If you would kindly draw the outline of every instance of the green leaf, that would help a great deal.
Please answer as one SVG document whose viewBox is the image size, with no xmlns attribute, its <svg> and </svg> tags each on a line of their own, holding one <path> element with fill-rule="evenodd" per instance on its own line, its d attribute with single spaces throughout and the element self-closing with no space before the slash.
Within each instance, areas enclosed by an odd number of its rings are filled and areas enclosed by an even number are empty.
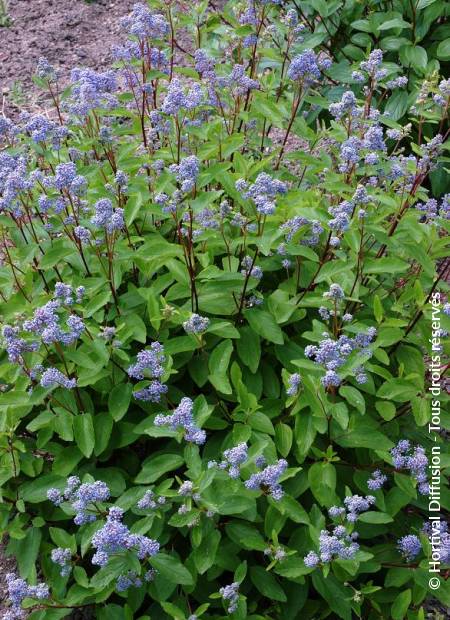
<svg viewBox="0 0 450 620">
<path fill-rule="evenodd" d="M 278 344 L 283 344 L 284 342 L 283 333 L 281 329 L 277 324 L 273 316 L 269 312 L 256 308 L 252 308 L 244 312 L 245 317 L 253 330 L 263 338 L 271 342 Z"/>
<path fill-rule="evenodd" d="M 267 548 L 267 545 L 263 538 L 257 529 L 253 526 L 244 522 L 239 521 L 235 521 L 226 525 L 226 531 L 229 538 L 245 549 L 263 551 Z"/>
<path fill-rule="evenodd" d="M 382 418 L 388 421 L 394 419 L 396 412 L 396 408 L 394 404 L 388 401 L 376 401 L 375 406 L 376 409 Z"/>
<path fill-rule="evenodd" d="M 53 462 L 52 471 L 56 474 L 63 476 L 68 476 L 74 470 L 77 465 L 83 458 L 83 455 L 76 445 L 71 445 L 61 450 L 61 451 L 55 458 Z"/>
<path fill-rule="evenodd" d="M 255 505 L 255 500 L 249 497 L 242 496 L 238 495 L 231 495 L 224 498 L 218 509 L 219 514 L 224 515 L 229 515 L 236 514 L 240 515 L 245 511 L 254 509 Z"/>
<path fill-rule="evenodd" d="M 370 426 L 360 423 L 359 423 L 356 428 L 349 428 L 343 435 L 341 429 L 335 440 L 340 446 L 350 448 L 357 448 L 359 447 L 387 451 L 394 447 L 393 443 L 387 436 Z"/>
<path fill-rule="evenodd" d="M 312 579 L 314 587 L 327 602 L 330 608 L 343 620 L 352 620 L 352 615 L 350 601 L 352 596 L 344 586 L 340 584 L 332 574 L 328 574 L 325 578 L 320 571 L 317 570 L 312 573 Z"/>
<path fill-rule="evenodd" d="M 47 250 L 40 260 L 40 267 L 42 270 L 46 270 L 61 262 L 69 256 L 74 254 L 74 250 L 73 246 L 68 245 L 66 241 L 61 240 L 57 240 L 53 242 L 53 247 Z"/>
<path fill-rule="evenodd" d="M 239 329 L 240 338 L 236 344 L 238 354 L 243 363 L 254 373 L 258 370 L 261 356 L 261 350 L 260 337 L 248 326 L 244 326 Z"/>
<path fill-rule="evenodd" d="M 208 365 L 210 372 L 209 380 L 217 390 L 226 394 L 230 394 L 232 389 L 227 376 L 227 372 L 233 349 L 233 344 L 231 340 L 227 339 L 220 343 L 212 352 L 209 359 Z"/>
<path fill-rule="evenodd" d="M 286 602 L 287 598 L 282 588 L 273 575 L 259 566 L 252 566 L 250 569 L 250 577 L 252 582 L 262 595 L 269 599 L 282 602 Z"/>
<path fill-rule="evenodd" d="M 265 434 L 274 435 L 275 431 L 272 423 L 268 417 L 263 413 L 259 411 L 254 411 L 250 416 L 248 421 L 251 427 L 256 430 Z"/>
<path fill-rule="evenodd" d="M 159 553 L 151 558 L 150 562 L 155 569 L 159 572 L 162 577 L 171 583 L 190 586 L 194 583 L 193 577 L 186 567 L 173 555 L 169 555 L 165 553 Z"/>
<path fill-rule="evenodd" d="M 393 379 L 385 382 L 383 384 L 379 389 L 377 393 L 378 397 L 400 402 L 407 402 L 417 395 L 420 388 L 411 383 L 397 379 Z"/>
<path fill-rule="evenodd" d="M 406 615 L 410 605 L 412 598 L 412 594 L 410 588 L 400 593 L 396 598 L 391 608 L 391 616 L 393 620 L 402 620 Z"/>
<path fill-rule="evenodd" d="M 316 435 L 316 431 L 314 425 L 312 413 L 309 411 L 303 411 L 296 415 L 295 422 L 294 433 L 295 441 L 301 457 L 305 457 L 309 450 L 313 442 Z"/>
<path fill-rule="evenodd" d="M 136 477 L 135 482 L 138 484 L 146 484 L 154 482 L 163 475 L 168 472 L 179 468 L 183 465 L 184 460 L 179 454 L 160 454 L 144 461 L 143 467 L 140 472 Z"/>
<path fill-rule="evenodd" d="M 404 337 L 404 333 L 402 329 L 393 327 L 395 328 L 381 328 L 375 343 L 375 346 L 382 347 L 380 346 L 386 347 L 396 343 L 400 341 Z"/>
<path fill-rule="evenodd" d="M 140 571 L 139 561 L 136 566 L 134 561 L 138 559 L 130 554 L 127 555 L 117 555 L 110 558 L 107 565 L 103 567 L 97 572 L 93 576 L 90 581 L 90 586 L 96 590 L 100 590 L 115 583 L 117 577 L 122 574 L 126 574 L 130 570 Z"/>
<path fill-rule="evenodd" d="M 162 601 L 160 602 L 161 606 L 166 613 L 175 620 L 185 620 L 186 617 L 184 613 L 180 608 L 173 604 L 168 602 Z"/>
<path fill-rule="evenodd" d="M 374 295 L 373 307 L 375 319 L 379 324 L 382 321 L 384 312 L 382 304 L 380 299 L 378 295 Z"/>
<path fill-rule="evenodd" d="M 412 28 L 411 24 L 405 21 L 401 18 L 397 17 L 390 20 L 385 21 L 377 28 L 380 30 L 387 30 L 395 28 L 401 28 L 399 29 L 408 28 Z"/>
<path fill-rule="evenodd" d="M 218 391 L 224 394 L 232 394 L 232 388 L 227 376 L 227 375 L 220 374 L 216 373 L 217 374 L 211 374 L 208 378 L 210 382 L 214 387 Z"/>
<path fill-rule="evenodd" d="M 142 206 L 142 195 L 139 191 L 138 193 L 128 195 L 127 200 L 125 207 L 125 218 L 127 226 L 129 227 L 137 217 Z"/>
<path fill-rule="evenodd" d="M 300 503 L 293 498 L 285 494 L 282 499 L 276 502 L 271 499 L 271 505 L 275 507 L 281 514 L 286 515 L 294 522 L 300 524 L 309 524 L 310 521 L 308 515 Z"/>
<path fill-rule="evenodd" d="M 417 4 L 417 9 L 420 10 L 421 10 L 437 1 L 435 0 L 419 0 Z"/>
<path fill-rule="evenodd" d="M 60 489 L 64 489 L 66 484 L 66 478 L 55 474 L 48 474 L 39 477 L 38 479 L 22 484 L 19 492 L 22 499 L 27 502 L 34 503 L 41 503 L 47 499 L 47 491 L 51 488 L 55 487 Z"/>
<path fill-rule="evenodd" d="M 297 579 L 312 572 L 312 569 L 305 566 L 303 559 L 297 556 L 285 558 L 282 563 L 279 563 L 274 570 L 275 570 L 277 574 L 288 579 Z"/>
<path fill-rule="evenodd" d="M 276 103 L 262 94 L 264 93 L 256 92 L 254 93 L 255 105 L 255 110 L 260 114 L 264 116 L 269 122 L 271 124 L 279 128 L 283 127 L 284 116 L 279 106 L 276 105 Z"/>
<path fill-rule="evenodd" d="M 130 404 L 132 391 L 132 385 L 127 383 L 128 384 L 119 384 L 113 387 L 108 397 L 108 408 L 112 418 L 116 421 L 120 421 L 126 413 Z"/>
<path fill-rule="evenodd" d="M 293 432 L 290 426 L 281 422 L 275 426 L 275 443 L 278 451 L 283 457 L 287 457 L 290 452 L 293 440 Z"/>
<path fill-rule="evenodd" d="M 399 51 L 399 56 L 402 63 L 407 67 L 411 66 L 414 69 L 426 69 L 428 58 L 426 50 L 420 46 L 410 46 L 402 46 Z"/>
<path fill-rule="evenodd" d="M 365 400 L 363 396 L 360 391 L 353 387 L 349 386 L 342 386 L 339 390 L 339 394 L 342 396 L 362 414 L 364 414 L 366 409 Z"/>
<path fill-rule="evenodd" d="M 415 397 L 411 399 L 412 410 L 417 426 L 423 426 L 428 423 L 431 417 L 431 411 L 429 402 L 426 398 L 422 397 Z"/>
<path fill-rule="evenodd" d="M 400 273 L 407 270 L 409 268 L 409 264 L 407 262 L 397 258 L 391 257 L 383 257 L 381 258 L 373 259 L 369 259 L 364 262 L 364 272 L 367 273 L 379 274 L 390 273 Z"/>
<path fill-rule="evenodd" d="M 13 391 L 0 393 L 0 407 L 13 405 L 18 406 L 28 405 L 30 402 L 30 395 L 26 392 Z"/>
<path fill-rule="evenodd" d="M 381 512 L 368 511 L 362 514 L 358 517 L 358 521 L 365 523 L 374 524 L 383 524 L 392 522 L 393 520 L 391 516 L 385 513 Z"/>
<path fill-rule="evenodd" d="M 90 317 L 101 308 L 102 308 L 110 301 L 111 297 L 111 291 L 105 289 L 94 297 L 90 302 L 88 302 L 84 308 L 84 317 Z"/>
<path fill-rule="evenodd" d="M 25 579 L 34 574 L 35 568 L 35 564 L 39 551 L 42 535 L 41 530 L 38 528 L 32 527 L 27 530 L 25 537 L 19 540 L 15 539 L 11 539 L 7 549 L 7 554 L 13 554 L 19 568 L 20 575 Z"/>
<path fill-rule="evenodd" d="M 93 451 L 95 444 L 95 437 L 93 421 L 92 417 L 90 413 L 86 413 L 80 414 L 74 417 L 73 422 L 74 436 L 77 445 L 85 457 L 90 457 Z"/>
<path fill-rule="evenodd" d="M 61 528 L 51 527 L 50 526 L 49 531 L 51 538 L 56 545 L 60 547 L 67 548 L 71 549 L 72 553 L 76 553 L 76 541 L 75 536 L 70 534 Z"/>
<path fill-rule="evenodd" d="M 220 336 L 224 338 L 230 338 L 239 339 L 240 337 L 239 331 L 228 321 L 215 321 L 207 328 L 207 333 L 212 333 L 216 335 Z"/>
<path fill-rule="evenodd" d="M 330 506 L 335 503 L 336 473 L 335 467 L 330 463 L 320 462 L 316 462 L 309 468 L 308 475 L 308 479 L 311 491 L 318 502 L 322 505 Z"/>
<path fill-rule="evenodd" d="M 219 530 L 213 530 L 202 537 L 202 541 L 193 551 L 192 555 L 195 566 L 199 574 L 204 574 L 214 563 L 221 536 Z"/>
<path fill-rule="evenodd" d="M 450 38 L 447 38 L 439 43 L 436 52 L 437 57 L 441 60 L 447 61 L 450 60 Z"/>
</svg>

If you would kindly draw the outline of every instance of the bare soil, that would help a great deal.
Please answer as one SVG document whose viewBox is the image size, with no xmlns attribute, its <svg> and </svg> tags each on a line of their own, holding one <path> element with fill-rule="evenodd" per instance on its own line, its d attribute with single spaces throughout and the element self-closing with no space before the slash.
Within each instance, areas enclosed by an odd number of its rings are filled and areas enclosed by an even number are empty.
<svg viewBox="0 0 450 620">
<path fill-rule="evenodd" d="M 134 0 L 94 0 L 90 2 L 83 0 L 10 0 L 8 9 L 11 25 L 7 27 L 0 27 L 0 88 L 7 114 L 12 112 L 11 108 L 39 106 L 40 92 L 33 86 L 32 77 L 39 57 L 44 56 L 59 70 L 63 81 L 66 81 L 73 67 L 84 66 L 96 69 L 107 68 L 111 61 L 111 48 L 124 37 L 119 20 L 131 10 Z"/>
</svg>

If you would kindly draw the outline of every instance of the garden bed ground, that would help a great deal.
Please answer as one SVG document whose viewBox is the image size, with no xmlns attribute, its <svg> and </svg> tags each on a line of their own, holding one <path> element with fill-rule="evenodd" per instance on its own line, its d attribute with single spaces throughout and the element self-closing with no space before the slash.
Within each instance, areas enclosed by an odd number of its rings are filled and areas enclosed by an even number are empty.
<svg viewBox="0 0 450 620">
<path fill-rule="evenodd" d="M 85 66 L 97 69 L 107 68 L 111 61 L 111 49 L 121 38 L 120 18 L 126 14 L 133 4 L 133 0 L 98 0 L 89 3 L 84 0 L 16 0 L 9 3 L 10 26 L 0 28 L 0 86 L 3 92 L 6 111 L 10 115 L 18 105 L 23 109 L 23 104 L 38 108 L 42 106 L 41 94 L 33 87 L 32 77 L 39 57 L 44 56 L 60 70 L 63 79 L 69 75 L 71 69 L 76 66 Z"/>
</svg>

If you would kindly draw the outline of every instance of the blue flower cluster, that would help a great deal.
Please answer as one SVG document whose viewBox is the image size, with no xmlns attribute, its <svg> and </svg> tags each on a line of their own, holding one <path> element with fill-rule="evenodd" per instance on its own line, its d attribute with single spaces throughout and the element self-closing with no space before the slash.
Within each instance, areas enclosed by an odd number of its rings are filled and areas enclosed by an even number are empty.
<svg viewBox="0 0 450 620">
<path fill-rule="evenodd" d="M 103 72 L 97 72 L 91 69 L 85 68 L 80 69 L 73 69 L 71 73 L 72 88 L 71 93 L 71 97 L 67 105 L 68 111 L 77 116 L 85 117 L 90 111 L 100 107 L 105 108 L 114 108 L 117 104 L 117 98 L 113 93 L 117 92 L 118 86 L 117 78 L 115 72 L 111 70 Z"/>
<path fill-rule="evenodd" d="M 164 369 L 163 365 L 165 361 L 164 348 L 159 342 L 154 342 L 149 349 L 138 352 L 136 363 L 128 368 L 127 372 L 129 376 L 138 380 L 143 380 L 146 376 L 150 376 L 152 380 L 149 385 L 133 393 L 136 399 L 144 401 L 155 402 L 160 402 L 162 395 L 168 392 L 168 387 L 159 380 L 164 373 Z"/>
<path fill-rule="evenodd" d="M 257 177 L 254 183 L 249 186 L 242 178 L 236 182 L 236 187 L 242 194 L 244 198 L 250 198 L 255 204 L 257 212 L 263 215 L 270 215 L 274 213 L 276 208 L 275 199 L 278 194 L 285 194 L 287 191 L 287 185 L 283 182 L 270 176 L 266 173 L 260 173 Z"/>
<path fill-rule="evenodd" d="M 170 172 L 176 175 L 176 179 L 180 184 L 180 188 L 182 192 L 189 192 L 194 188 L 200 169 L 200 161 L 196 156 L 192 155 L 181 160 L 179 164 L 174 164 L 169 167 Z"/>
<path fill-rule="evenodd" d="M 47 497 L 54 505 L 59 506 L 65 501 L 69 502 L 76 514 L 74 520 L 75 524 L 81 525 L 95 521 L 99 512 L 95 505 L 98 502 L 106 502 L 110 496 L 110 491 L 107 485 L 102 481 L 96 481 L 92 483 L 87 482 L 82 484 L 80 480 L 77 476 L 70 476 L 67 481 L 67 485 L 65 489 L 62 493 L 56 488 L 50 488 L 47 492 Z"/>
<path fill-rule="evenodd" d="M 61 343 L 65 345 L 69 345 L 77 341 L 81 336 L 85 329 L 84 321 L 76 314 L 70 314 L 65 321 L 65 330 L 61 326 L 61 321 L 62 315 L 57 311 L 65 305 L 72 305 L 74 302 L 72 287 L 58 282 L 55 286 L 54 299 L 53 299 L 35 310 L 32 319 L 24 321 L 23 326 L 24 331 L 41 337 L 43 344 Z M 84 287 L 79 287 L 75 292 L 77 302 L 81 301 L 84 294 Z"/>
<path fill-rule="evenodd" d="M 138 509 L 142 510 L 155 509 L 159 506 L 165 505 L 166 499 L 164 496 L 160 496 L 156 497 L 155 493 L 151 490 L 147 490 L 142 498 L 138 501 L 137 506 Z"/>
<path fill-rule="evenodd" d="M 411 561 L 418 556 L 422 548 L 419 538 L 415 535 L 410 534 L 403 537 L 397 541 L 397 546 L 400 552 L 407 561 Z"/>
<path fill-rule="evenodd" d="M 32 372 L 34 378 L 40 375 L 40 385 L 44 388 L 62 387 L 66 389 L 72 389 L 76 387 L 77 383 L 76 378 L 69 378 L 56 368 L 47 368 L 45 370 L 39 365 L 34 367 Z"/>
<path fill-rule="evenodd" d="M 120 208 L 114 208 L 110 199 L 106 198 L 102 198 L 97 201 L 94 206 L 94 214 L 90 221 L 94 226 L 105 229 L 107 233 L 111 234 L 115 231 L 123 229 L 125 225 L 124 220 L 124 211 Z M 84 233 L 82 235 L 86 237 Z"/>
<path fill-rule="evenodd" d="M 428 223 L 439 224 L 439 219 L 446 220 L 450 220 L 450 194 L 445 194 L 440 202 L 432 197 L 424 203 L 420 202 L 415 204 L 415 209 L 420 212 L 421 216 L 420 221 L 423 223 Z"/>
<path fill-rule="evenodd" d="M 319 554 L 311 550 L 304 558 L 305 567 L 314 568 L 321 563 L 328 563 L 335 559 L 353 559 L 359 549 L 359 545 L 356 541 L 358 537 L 357 531 L 349 534 L 343 525 L 339 525 L 333 528 L 332 535 L 326 530 L 322 530 L 319 536 Z"/>
<path fill-rule="evenodd" d="M 325 306 L 321 306 L 318 311 L 318 312 L 322 319 L 327 320 L 331 317 L 338 317 L 342 314 L 342 321 L 346 323 L 352 321 L 353 317 L 350 313 L 345 313 L 343 315 L 340 309 L 345 296 L 345 294 L 341 286 L 337 284 L 331 284 L 329 290 L 323 294 L 323 297 L 332 303 L 332 308 L 328 308 Z"/>
<path fill-rule="evenodd" d="M 301 377 L 299 373 L 294 373 L 289 377 L 288 382 L 288 387 L 286 391 L 287 396 L 288 396 L 292 397 L 297 395 L 299 391 L 299 389 L 301 382 Z"/>
<path fill-rule="evenodd" d="M 72 569 L 71 563 L 72 555 L 70 548 L 63 548 L 59 547 L 52 550 L 51 554 L 51 558 L 52 562 L 60 566 L 60 574 L 63 578 L 69 575 Z"/>
<path fill-rule="evenodd" d="M 161 107 L 162 112 L 170 116 L 176 116 L 178 113 L 192 111 L 204 102 L 204 94 L 199 84 L 195 83 L 190 87 L 185 87 L 179 79 L 173 79 L 168 86 L 166 95 Z"/>
<path fill-rule="evenodd" d="M 93 565 L 102 567 L 107 565 L 111 557 L 119 553 L 133 552 L 139 561 L 144 562 L 159 552 L 160 546 L 158 542 L 141 534 L 132 533 L 123 522 L 124 511 L 118 507 L 114 506 L 109 508 L 105 522 L 92 536 L 91 543 L 95 551 L 91 561 Z M 65 501 L 69 502 L 76 513 L 74 521 L 77 525 L 83 525 L 94 521 L 104 514 L 98 505 L 108 500 L 110 496 L 109 488 L 104 482 L 98 481 L 91 483 L 81 483 L 78 477 L 72 476 L 67 481 L 67 485 L 63 493 L 55 488 L 48 489 L 47 498 L 58 507 Z M 66 576 L 71 572 L 71 549 L 58 547 L 52 551 L 51 556 L 52 561 L 61 567 L 61 575 Z M 119 577 L 117 583 L 117 591 L 123 591 L 132 585 L 139 586 L 142 582 L 135 573 L 133 577 L 128 573 Z M 154 497 L 152 491 L 148 491 L 137 506 L 142 509 L 156 505 L 152 498 Z M 151 569 L 144 574 L 144 581 L 150 581 L 153 577 L 155 572 Z M 164 503 L 164 498 L 157 498 L 160 505 Z"/>
<path fill-rule="evenodd" d="M 408 470 L 417 481 L 419 493 L 423 495 L 427 495 L 429 491 L 429 487 L 427 475 L 428 461 L 425 450 L 422 446 L 412 446 L 408 440 L 400 440 L 396 446 L 391 451 L 391 455 L 393 459 L 393 464 L 396 469 Z"/>
<path fill-rule="evenodd" d="M 326 371 L 325 376 L 321 380 L 322 384 L 327 388 L 332 387 L 337 387 L 341 384 L 342 380 L 341 376 L 337 373 L 337 369 L 344 365 L 348 357 L 353 351 L 357 351 L 361 354 L 367 355 L 370 354 L 369 346 L 376 334 L 376 328 L 370 327 L 366 334 L 360 333 L 353 338 L 343 335 L 336 340 L 331 339 L 326 331 L 323 339 L 318 346 L 308 345 L 305 349 L 305 357 L 314 359 L 315 363 L 323 366 Z M 358 367 L 355 373 L 355 377 L 358 383 L 366 383 L 367 377 L 362 367 Z"/>
<path fill-rule="evenodd" d="M 344 507 L 333 506 L 328 510 L 330 517 L 335 518 L 341 517 L 351 523 L 357 522 L 358 515 L 369 510 L 371 506 L 375 503 L 375 497 L 371 496 L 362 497 L 358 495 L 354 495 L 352 496 L 348 496 L 344 498 Z"/>
<path fill-rule="evenodd" d="M 426 522 L 421 530 L 428 536 L 431 545 L 439 543 L 440 563 L 446 564 L 450 563 L 450 539 L 449 524 L 445 521 L 441 519 L 434 522 Z"/>
<path fill-rule="evenodd" d="M 383 486 L 387 480 L 387 476 L 383 474 L 380 470 L 375 470 L 372 474 L 367 483 L 368 488 L 373 491 L 380 490 Z"/>
<path fill-rule="evenodd" d="M 22 607 L 22 603 L 25 598 L 34 598 L 40 600 L 47 599 L 49 596 L 49 587 L 45 584 L 40 584 L 33 586 L 28 585 L 25 580 L 19 578 L 13 573 L 8 573 L 5 577 L 8 593 L 8 599 L 11 605 L 3 616 L 4 620 L 24 619 L 25 613 Z"/>
<path fill-rule="evenodd" d="M 110 507 L 105 524 L 100 529 L 96 531 L 92 538 L 92 545 L 96 551 L 92 558 L 92 564 L 100 566 L 106 566 L 111 556 L 121 552 L 132 550 L 136 552 L 136 555 L 139 560 L 145 560 L 155 555 L 159 552 L 160 546 L 158 542 L 141 534 L 133 534 L 126 525 L 122 523 L 123 515 L 123 510 L 117 507 Z"/>
<path fill-rule="evenodd" d="M 266 548 L 264 551 L 264 555 L 268 557 L 273 561 L 281 562 L 282 561 L 286 558 L 286 552 L 282 547 L 278 546 L 274 547 L 273 546 Z"/>
<path fill-rule="evenodd" d="M 189 397 L 184 397 L 176 409 L 169 415 L 159 414 L 155 417 L 154 424 L 157 426 L 168 426 L 173 430 L 184 430 L 184 440 L 200 445 L 206 442 L 206 435 L 205 431 L 199 428 L 195 423 L 193 415 L 193 402 Z"/>
<path fill-rule="evenodd" d="M 135 3 L 131 11 L 128 16 L 122 18 L 121 23 L 122 27 L 131 35 L 143 39 L 163 39 L 169 31 L 169 25 L 166 18 L 161 14 L 152 12 L 146 4 L 140 3 Z"/>
<path fill-rule="evenodd" d="M 248 448 L 247 444 L 243 442 L 232 448 L 225 450 L 223 454 L 223 460 L 218 463 L 215 461 L 209 461 L 208 466 L 209 468 L 217 466 L 219 469 L 227 471 L 228 475 L 233 479 L 238 479 L 240 476 L 240 467 L 248 460 Z"/>
<path fill-rule="evenodd" d="M 23 353 L 36 351 L 40 348 L 38 342 L 28 342 L 18 336 L 20 329 L 17 327 L 13 327 L 9 325 L 5 325 L 3 328 L 2 333 L 3 340 L 2 345 L 6 351 L 10 362 L 15 363 L 24 364 Z"/>
<path fill-rule="evenodd" d="M 189 319 L 183 323 L 183 327 L 187 334 L 200 334 L 206 331 L 209 327 L 210 321 L 207 317 L 203 317 L 195 313 L 193 313 Z"/>
<path fill-rule="evenodd" d="M 219 592 L 223 600 L 227 602 L 227 613 L 229 614 L 233 613 L 237 610 L 239 599 L 239 582 L 234 582 L 231 584 L 220 588 Z"/>
<path fill-rule="evenodd" d="M 297 232 L 305 230 L 308 234 L 306 236 L 301 238 L 300 243 L 307 246 L 313 246 L 318 244 L 320 236 L 324 229 L 320 222 L 317 220 L 310 220 L 302 216 L 295 216 L 281 225 L 281 229 L 285 236 L 286 243 L 290 243 L 293 239 Z M 286 252 L 284 246 L 278 247 L 278 253 L 283 254 Z"/>
<path fill-rule="evenodd" d="M 243 258 L 241 263 L 242 267 L 241 272 L 245 277 L 253 277 L 258 280 L 262 279 L 263 275 L 262 269 L 258 266 L 254 264 L 254 259 L 248 255 Z"/>
<path fill-rule="evenodd" d="M 324 64 L 320 62 L 319 58 L 313 50 L 308 49 L 298 55 L 293 57 L 287 73 L 288 78 L 294 81 L 301 81 L 305 85 L 309 85 L 321 78 L 320 64 L 324 69 L 330 66 L 328 62 Z"/>
<path fill-rule="evenodd" d="M 131 587 L 139 588 L 143 585 L 143 581 L 147 583 L 153 581 L 153 580 L 157 572 L 153 569 L 149 569 L 144 573 L 143 580 L 133 571 L 128 571 L 125 575 L 121 575 L 117 578 L 116 587 L 117 592 L 123 592 L 127 590 Z"/>
<path fill-rule="evenodd" d="M 67 137 L 69 132 L 67 127 L 60 125 L 43 115 L 33 115 L 23 112 L 20 117 L 21 130 L 29 134 L 34 142 L 41 143 L 50 142 L 52 146 L 55 150 L 59 150 Z"/>
<path fill-rule="evenodd" d="M 246 488 L 252 490 L 261 490 L 265 493 L 269 494 L 276 501 L 280 500 L 284 495 L 284 491 L 279 483 L 279 479 L 287 468 L 288 464 L 286 460 L 280 458 L 276 464 L 267 466 L 260 471 L 251 475 L 251 476 L 245 483 Z"/>
<path fill-rule="evenodd" d="M 28 175 L 25 156 L 11 155 L 5 152 L 0 152 L 0 212 L 6 211 L 11 213 L 16 217 L 20 217 L 22 213 L 21 205 L 19 200 L 21 193 L 32 188 L 33 184 Z"/>
</svg>

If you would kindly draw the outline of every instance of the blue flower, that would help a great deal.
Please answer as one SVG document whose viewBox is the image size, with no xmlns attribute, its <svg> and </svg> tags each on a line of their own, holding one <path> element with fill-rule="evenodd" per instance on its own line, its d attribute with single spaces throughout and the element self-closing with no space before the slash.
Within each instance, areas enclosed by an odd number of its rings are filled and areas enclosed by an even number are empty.
<svg viewBox="0 0 450 620">
<path fill-rule="evenodd" d="M 70 575 L 71 570 L 71 562 L 72 554 L 70 548 L 63 548 L 59 547 L 52 550 L 51 554 L 51 558 L 52 562 L 59 565 L 61 569 L 59 574 L 63 577 Z"/>
<path fill-rule="evenodd" d="M 307 83 L 312 82 L 315 80 L 320 79 L 321 73 L 318 63 L 318 58 L 314 51 L 310 49 L 308 49 L 293 58 L 287 72 L 287 76 L 294 81 L 303 80 Z"/>
<path fill-rule="evenodd" d="M 267 466 L 263 470 L 251 475 L 251 476 L 245 483 L 246 488 L 253 490 L 266 490 L 273 499 L 277 501 L 283 497 L 284 491 L 279 483 L 279 479 L 286 469 L 288 465 L 286 460 L 280 458 L 276 464 Z"/>
<path fill-rule="evenodd" d="M 183 327 L 186 333 L 199 334 L 205 332 L 208 328 L 210 321 L 207 317 L 202 317 L 194 312 L 189 319 L 183 323 Z"/>
<path fill-rule="evenodd" d="M 224 587 L 220 588 L 219 592 L 221 595 L 224 601 L 227 601 L 227 613 L 230 614 L 237 610 L 239 599 L 239 582 L 233 582 L 233 583 Z"/>
<path fill-rule="evenodd" d="M 380 470 L 375 470 L 372 474 L 367 483 L 368 488 L 373 491 L 381 489 L 386 481 L 387 481 L 387 476 L 383 474 Z"/>
<path fill-rule="evenodd" d="M 410 535 L 405 536 L 401 538 L 397 542 L 397 546 L 400 552 L 407 561 L 411 561 L 418 556 L 422 548 L 419 538 L 415 535 Z"/>
<path fill-rule="evenodd" d="M 299 387 L 301 383 L 301 377 L 299 373 L 295 373 L 291 375 L 290 376 L 288 380 L 288 389 L 286 390 L 286 394 L 291 397 L 297 395 L 299 390 Z"/>
<path fill-rule="evenodd" d="M 155 417 L 154 424 L 157 426 L 168 426 L 173 430 L 184 429 L 184 437 L 186 441 L 201 445 L 206 441 L 206 432 L 196 426 L 193 415 L 193 402 L 189 397 L 184 397 L 176 409 L 169 415 L 160 414 Z"/>
</svg>

